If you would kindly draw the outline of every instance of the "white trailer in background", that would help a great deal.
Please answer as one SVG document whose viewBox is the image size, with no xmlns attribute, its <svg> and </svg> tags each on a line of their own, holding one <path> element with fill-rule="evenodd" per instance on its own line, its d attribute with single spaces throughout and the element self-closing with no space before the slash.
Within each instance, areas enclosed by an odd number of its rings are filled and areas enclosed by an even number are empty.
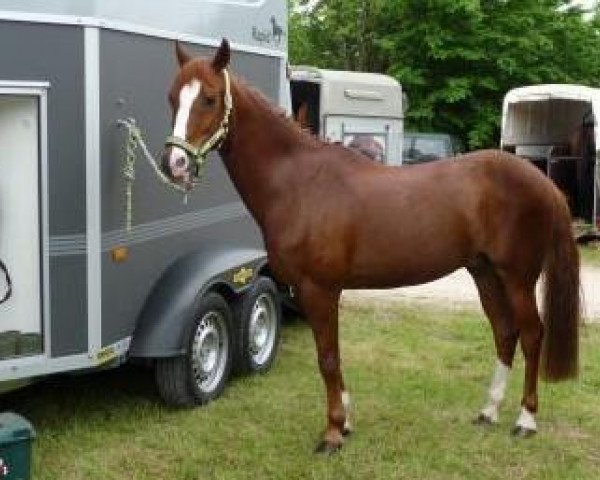
<svg viewBox="0 0 600 480">
<path fill-rule="evenodd" d="M 296 119 L 303 104 L 308 111 L 308 126 L 313 133 L 333 142 L 342 142 L 345 146 L 371 145 L 375 147 L 377 159 L 391 165 L 401 164 L 404 115 L 406 101 L 400 84 L 393 78 L 382 74 L 328 70 L 305 66 L 291 66 L 290 83 L 293 115 Z"/>
<path fill-rule="evenodd" d="M 599 178 L 598 162 L 600 151 L 600 131 L 598 127 L 598 119 L 600 115 L 600 89 L 577 85 L 548 84 L 522 87 L 509 91 L 504 99 L 502 117 L 501 148 L 522 157 L 530 160 L 555 181 L 567 197 L 574 217 L 583 220 L 597 230 L 599 223 Z"/>
</svg>

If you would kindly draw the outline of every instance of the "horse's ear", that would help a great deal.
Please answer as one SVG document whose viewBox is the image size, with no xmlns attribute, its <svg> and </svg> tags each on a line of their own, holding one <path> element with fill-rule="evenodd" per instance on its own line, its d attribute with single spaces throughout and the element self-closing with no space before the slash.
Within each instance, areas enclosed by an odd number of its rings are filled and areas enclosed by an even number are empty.
<svg viewBox="0 0 600 480">
<path fill-rule="evenodd" d="M 185 51 L 183 47 L 179 41 L 176 41 L 175 46 L 176 54 L 179 65 L 181 67 L 190 61 L 192 57 L 189 53 Z"/>
<path fill-rule="evenodd" d="M 223 71 L 222 70 L 227 67 L 230 61 L 230 47 L 229 43 L 227 39 L 223 38 L 222 42 L 215 55 L 212 61 L 212 68 L 217 72 Z"/>
</svg>

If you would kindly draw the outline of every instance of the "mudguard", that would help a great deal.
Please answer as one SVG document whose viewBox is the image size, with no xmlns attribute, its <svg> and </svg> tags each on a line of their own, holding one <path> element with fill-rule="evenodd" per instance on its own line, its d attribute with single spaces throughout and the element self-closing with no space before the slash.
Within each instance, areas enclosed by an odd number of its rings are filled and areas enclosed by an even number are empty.
<svg viewBox="0 0 600 480">
<path fill-rule="evenodd" d="M 250 285 L 258 273 L 267 263 L 266 253 L 262 250 L 222 245 L 210 244 L 179 259 L 166 270 L 151 292 L 140 314 L 129 350 L 129 356 L 135 358 L 160 358 L 177 356 L 185 353 L 185 340 L 190 322 L 201 298 L 207 291 L 225 289 L 234 294 L 241 293 Z"/>
</svg>

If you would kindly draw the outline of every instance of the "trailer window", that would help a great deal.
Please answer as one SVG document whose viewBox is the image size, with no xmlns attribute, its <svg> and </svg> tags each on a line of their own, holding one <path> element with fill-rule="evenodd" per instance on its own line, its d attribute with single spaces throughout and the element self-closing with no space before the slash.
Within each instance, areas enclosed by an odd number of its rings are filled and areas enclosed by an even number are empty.
<svg viewBox="0 0 600 480">
<path fill-rule="evenodd" d="M 291 81 L 292 108 L 294 117 L 299 124 L 304 128 L 311 131 L 314 135 L 318 135 L 320 131 L 320 85 L 316 83 L 301 81 Z"/>
</svg>

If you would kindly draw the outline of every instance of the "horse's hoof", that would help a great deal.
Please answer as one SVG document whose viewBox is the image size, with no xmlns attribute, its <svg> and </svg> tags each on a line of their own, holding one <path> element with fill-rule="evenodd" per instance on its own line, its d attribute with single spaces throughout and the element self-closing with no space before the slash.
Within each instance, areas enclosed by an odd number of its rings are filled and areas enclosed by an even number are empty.
<svg viewBox="0 0 600 480">
<path fill-rule="evenodd" d="M 520 438 L 529 438 L 535 435 L 538 431 L 531 429 L 517 425 L 511 430 L 511 434 L 513 437 Z"/>
<path fill-rule="evenodd" d="M 494 426 L 495 422 L 489 417 L 482 413 L 481 413 L 472 421 L 473 425 L 488 426 Z"/>
<path fill-rule="evenodd" d="M 328 455 L 328 456 L 332 455 L 336 453 L 341 449 L 342 445 L 341 443 L 336 443 L 330 442 L 326 440 L 322 440 L 317 446 L 314 453 Z"/>
<path fill-rule="evenodd" d="M 353 431 L 351 428 L 345 427 L 344 428 L 342 431 L 343 438 L 344 437 L 348 437 L 352 435 Z"/>
</svg>

